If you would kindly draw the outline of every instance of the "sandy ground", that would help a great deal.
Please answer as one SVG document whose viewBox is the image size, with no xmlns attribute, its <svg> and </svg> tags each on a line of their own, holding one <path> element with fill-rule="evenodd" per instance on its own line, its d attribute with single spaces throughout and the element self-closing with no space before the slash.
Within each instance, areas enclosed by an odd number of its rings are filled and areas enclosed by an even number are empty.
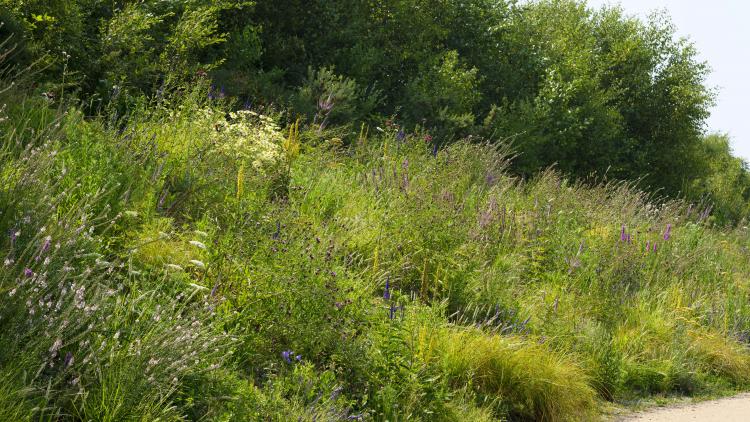
<svg viewBox="0 0 750 422">
<path fill-rule="evenodd" d="M 715 422 L 750 422 L 750 394 L 745 394 L 739 396 L 712 401 L 680 405 L 673 407 L 660 408 L 633 414 L 617 419 L 621 422 L 681 422 L 686 421 Z"/>
</svg>

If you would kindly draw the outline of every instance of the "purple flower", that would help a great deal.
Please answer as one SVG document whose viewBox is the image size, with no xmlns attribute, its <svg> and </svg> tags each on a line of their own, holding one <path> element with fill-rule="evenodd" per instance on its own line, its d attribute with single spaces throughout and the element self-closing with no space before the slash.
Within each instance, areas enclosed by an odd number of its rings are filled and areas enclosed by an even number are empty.
<svg viewBox="0 0 750 422">
<path fill-rule="evenodd" d="M 405 141 L 406 135 L 403 129 L 400 129 L 396 135 L 396 140 L 399 142 Z"/>
<path fill-rule="evenodd" d="M 286 350 L 281 352 L 281 355 L 283 359 L 286 363 L 291 364 L 292 362 L 291 356 L 293 355 L 293 351 L 289 350 Z"/>
<path fill-rule="evenodd" d="M 302 356 L 300 355 L 296 355 L 295 358 L 296 361 L 301 362 L 302 360 Z"/>
<path fill-rule="evenodd" d="M 389 308 L 389 319 L 392 320 L 397 316 L 397 313 L 400 309 L 401 313 L 401 317 L 403 320 L 404 316 L 404 311 L 405 307 L 403 306 L 396 306 L 395 304 L 391 304 Z"/>
<path fill-rule="evenodd" d="M 277 221 L 276 227 L 276 231 L 273 235 L 273 239 L 275 240 L 279 239 L 280 235 L 281 226 L 280 221 Z"/>
<path fill-rule="evenodd" d="M 672 226 L 671 224 L 667 224 L 665 233 L 664 233 L 663 238 L 666 242 L 667 241 L 669 240 L 671 236 L 671 232 Z"/>
<path fill-rule="evenodd" d="M 383 297 L 385 300 L 389 300 L 391 297 L 389 281 L 390 277 L 389 275 L 386 281 L 385 286 Z"/>
<path fill-rule="evenodd" d="M 30 268 L 25 268 L 24 273 L 25 277 L 29 278 L 33 277 L 34 273 L 33 272 Z"/>
<path fill-rule="evenodd" d="M 51 244 L 51 236 L 47 236 L 41 248 L 40 255 L 48 251 Z"/>
<path fill-rule="evenodd" d="M 657 244 L 658 243 L 654 242 L 652 247 L 652 251 L 655 252 L 657 251 Z"/>
<path fill-rule="evenodd" d="M 624 225 L 622 225 L 620 236 L 620 241 L 624 241 L 623 242 L 627 241 L 626 232 L 626 226 Z"/>
<path fill-rule="evenodd" d="M 438 150 L 438 146 L 436 142 L 433 146 L 432 153 L 433 157 L 437 157 Z"/>
<path fill-rule="evenodd" d="M 64 367 L 67 368 L 73 364 L 74 360 L 74 358 L 72 352 L 68 351 L 66 354 L 64 362 Z"/>
<path fill-rule="evenodd" d="M 646 246 L 646 252 L 650 252 L 650 241 L 651 240 L 647 241 Z"/>
<path fill-rule="evenodd" d="M 323 97 L 320 98 L 318 102 L 318 109 L 324 113 L 328 113 L 333 109 L 334 105 L 333 98 L 333 94 L 329 94 L 327 98 L 323 100 Z"/>
</svg>

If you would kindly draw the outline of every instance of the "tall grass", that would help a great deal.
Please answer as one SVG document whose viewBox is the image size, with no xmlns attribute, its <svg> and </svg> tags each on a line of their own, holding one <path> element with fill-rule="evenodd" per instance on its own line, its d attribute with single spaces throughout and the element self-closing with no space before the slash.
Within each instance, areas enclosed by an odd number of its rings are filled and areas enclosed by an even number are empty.
<svg viewBox="0 0 750 422">
<path fill-rule="evenodd" d="M 0 104 L 11 104 L 0 124 L 0 254 L 3 261 L 0 271 L 0 418 L 11 420 L 549 420 L 595 419 L 602 400 L 625 401 L 654 395 L 716 393 L 746 387 L 750 379 L 747 228 L 717 230 L 707 225 L 707 206 L 660 200 L 622 182 L 574 183 L 552 170 L 523 181 L 506 171 L 511 157 L 506 149 L 468 140 L 437 146 L 426 131 L 404 132 L 392 125 L 343 136 L 297 126 L 282 131 L 278 118 L 249 111 L 227 115 L 226 104 L 209 99 L 204 86 L 136 106 L 125 116 L 85 117 L 71 104 L 55 108 L 15 87 L 0 94 Z"/>
</svg>

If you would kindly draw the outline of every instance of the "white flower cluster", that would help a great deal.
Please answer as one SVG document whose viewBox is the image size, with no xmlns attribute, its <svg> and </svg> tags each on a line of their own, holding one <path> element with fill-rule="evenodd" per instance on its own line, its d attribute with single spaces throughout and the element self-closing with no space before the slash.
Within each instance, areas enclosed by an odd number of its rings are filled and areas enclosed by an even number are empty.
<svg viewBox="0 0 750 422">
<path fill-rule="evenodd" d="M 225 154 L 232 158 L 243 162 L 252 167 L 258 172 L 264 173 L 278 165 L 282 158 L 282 149 L 281 145 L 284 140 L 284 136 L 274 121 L 270 118 L 248 110 L 229 113 L 230 119 L 221 118 L 213 124 L 212 138 L 221 153 Z"/>
</svg>

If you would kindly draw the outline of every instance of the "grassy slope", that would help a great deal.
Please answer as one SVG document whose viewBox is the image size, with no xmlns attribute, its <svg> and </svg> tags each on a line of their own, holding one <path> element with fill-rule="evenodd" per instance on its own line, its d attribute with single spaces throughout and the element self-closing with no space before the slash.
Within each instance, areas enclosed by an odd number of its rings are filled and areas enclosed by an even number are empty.
<svg viewBox="0 0 750 422">
<path fill-rule="evenodd" d="M 4 232 L 0 251 L 10 259 L 0 270 L 0 294 L 5 304 L 0 320 L 0 419 L 49 418 L 109 420 L 175 418 L 214 420 L 287 419 L 334 420 L 356 417 L 379 420 L 578 420 L 596 417 L 604 400 L 622 401 L 662 394 L 707 394 L 746 386 L 750 379 L 750 357 L 744 344 L 749 328 L 747 230 L 721 231 L 707 228 L 698 208 L 675 202 L 657 206 L 628 184 L 576 185 L 549 171 L 524 184 L 506 173 L 506 156 L 492 147 L 462 142 L 434 151 L 419 133 L 397 142 L 394 129 L 371 137 L 361 136 L 346 148 L 328 140 L 313 147 L 307 142 L 288 168 L 261 175 L 216 149 L 213 127 L 193 102 L 139 112 L 119 134 L 97 121 L 85 121 L 73 111 L 59 117 L 30 100 L 16 103 L 3 124 L 3 152 L 0 170 L 0 227 Z"/>
</svg>

